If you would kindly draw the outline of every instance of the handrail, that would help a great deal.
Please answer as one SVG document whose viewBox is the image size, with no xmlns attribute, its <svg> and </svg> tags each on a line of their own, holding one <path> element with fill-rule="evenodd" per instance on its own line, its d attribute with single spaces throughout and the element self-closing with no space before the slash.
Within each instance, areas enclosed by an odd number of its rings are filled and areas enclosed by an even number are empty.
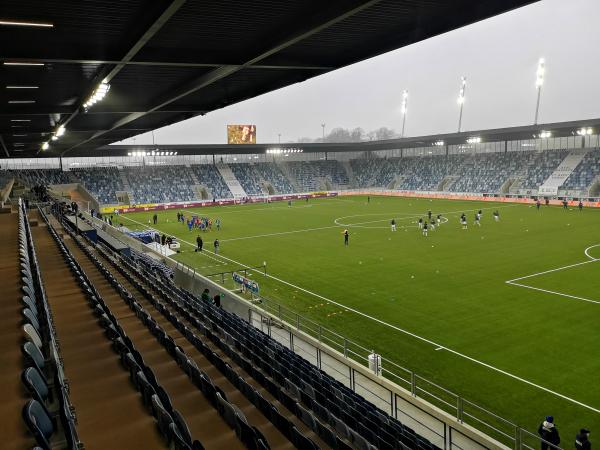
<svg viewBox="0 0 600 450">
<path fill-rule="evenodd" d="M 467 423 L 486 434 L 492 432 L 513 448 L 521 450 L 529 447 L 522 443 L 523 435 L 534 436 L 539 443 L 540 437 L 522 428 L 513 422 L 475 403 L 468 400 L 456 393 L 382 356 L 382 372 L 385 378 L 398 384 L 396 380 L 400 380 L 405 384 L 413 397 L 422 399 L 436 406 L 455 417 L 458 422 Z M 374 351 L 359 344 L 335 331 L 330 330 L 313 320 L 300 315 L 282 304 L 258 294 L 252 294 L 255 306 L 289 324 L 293 328 L 306 333 L 343 354 L 347 358 L 363 366 L 367 366 L 367 356 Z M 194 276 L 199 275 L 192 267 L 182 262 L 173 260 L 177 268 Z M 465 406 L 471 408 L 481 414 L 465 411 Z M 212 274 L 211 279 L 220 279 L 219 274 Z M 364 351 L 364 356 L 354 350 Z M 226 288 L 225 283 L 221 282 L 222 287 Z M 550 446 L 554 450 L 560 447 Z M 232 273 L 227 271 L 222 274 Z"/>
<path fill-rule="evenodd" d="M 383 376 L 373 377 L 372 381 L 389 391 L 389 388 L 377 382 L 377 378 L 384 378 L 410 393 L 412 397 L 417 398 L 443 411 L 456 419 L 457 423 L 469 425 L 494 439 L 490 433 L 500 437 L 500 441 L 514 449 L 521 450 L 531 447 L 522 441 L 525 436 L 534 437 L 538 446 L 540 437 L 528 431 L 511 421 L 475 403 L 468 400 L 454 392 L 417 374 L 413 371 L 382 356 L 381 372 Z M 291 333 L 295 330 L 307 334 L 320 343 L 338 352 L 346 359 L 367 368 L 367 356 L 375 352 L 338 333 L 323 326 L 314 320 L 304 317 L 282 304 L 258 294 L 252 293 L 252 305 L 270 315 L 264 317 L 270 334 L 272 326 L 276 324 L 273 318 L 285 323 Z M 170 266 L 195 279 L 209 281 L 229 291 L 234 291 L 231 284 L 227 286 L 224 277 L 218 277 L 221 273 L 213 274 L 210 278 L 197 272 L 194 268 L 185 263 L 164 255 Z M 406 414 L 424 427 L 429 427 Z M 465 407 L 471 408 L 475 411 L 465 411 Z M 389 407 L 395 408 L 393 401 Z M 241 269 L 250 269 L 249 265 Z M 233 271 L 227 271 L 222 274 L 228 274 Z M 259 266 L 251 270 L 263 268 Z M 458 446 L 453 444 L 453 448 Z"/>
</svg>

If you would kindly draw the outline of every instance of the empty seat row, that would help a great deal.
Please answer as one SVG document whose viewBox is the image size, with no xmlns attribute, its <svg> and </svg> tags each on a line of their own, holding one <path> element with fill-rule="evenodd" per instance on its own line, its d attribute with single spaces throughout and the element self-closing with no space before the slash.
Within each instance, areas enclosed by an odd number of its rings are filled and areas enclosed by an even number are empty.
<svg viewBox="0 0 600 450">
<path fill-rule="evenodd" d="M 42 284 L 35 250 L 24 204 L 19 200 L 19 239 L 20 269 L 23 295 L 22 299 L 23 334 L 26 340 L 21 349 L 26 363 L 20 379 L 32 398 L 24 406 L 22 412 L 23 418 L 29 430 L 35 438 L 39 447 L 45 450 L 50 450 L 53 446 L 60 445 L 70 449 L 75 449 L 80 445 L 68 393 L 67 383 L 59 355 L 54 326 Z"/>
<path fill-rule="evenodd" d="M 248 374 L 259 381 L 273 397 L 279 400 L 290 411 L 300 417 L 296 403 L 287 397 L 282 389 L 273 383 L 268 384 L 265 379 L 256 377 L 251 361 L 239 358 L 239 353 L 233 349 L 222 339 L 216 334 L 212 332 L 210 324 L 205 325 L 197 316 L 202 314 L 189 305 L 183 305 L 179 300 L 160 285 L 153 286 L 153 290 L 158 294 L 160 300 L 148 290 L 140 280 L 132 274 L 137 273 L 138 269 L 129 261 L 125 259 L 114 264 L 115 268 L 137 288 L 188 340 L 201 353 L 256 407 L 279 429 L 282 434 L 300 448 L 314 449 L 318 446 L 279 411 L 276 406 L 266 399 L 255 389 L 249 384 L 227 363 L 212 349 L 210 343 L 206 343 L 206 338 Z M 108 250 L 99 245 L 98 249 L 107 256 L 108 261 L 118 255 L 107 254 Z M 330 430 L 326 430 L 327 438 L 335 444 L 335 438 Z M 153 274 L 141 274 L 144 280 L 153 279 Z M 308 427 L 321 437 L 320 430 Z"/>
<path fill-rule="evenodd" d="M 334 448 L 342 448 L 347 441 L 360 448 L 370 449 L 373 445 L 382 448 L 407 448 L 432 449 L 436 447 L 409 428 L 381 411 L 358 395 L 239 318 L 207 303 L 201 303 L 195 297 L 172 284 L 170 280 L 160 277 L 153 269 L 143 273 L 145 280 L 152 280 L 166 296 L 178 300 L 170 305 L 179 312 L 188 316 L 198 329 L 215 341 L 236 361 L 271 391 L 276 392 L 282 402 L 298 415 L 310 428 L 315 430 L 324 441 L 333 443 L 331 436 L 324 430 L 334 428 L 337 434 Z M 143 261 L 126 263 L 121 267 L 136 271 L 143 270 Z M 286 388 L 283 395 L 277 386 Z"/>
<path fill-rule="evenodd" d="M 64 244 L 56 232 L 51 228 L 52 235 L 55 239 L 73 271 L 79 279 L 82 287 L 87 295 L 87 299 L 97 318 L 99 323 L 105 330 L 106 335 L 112 343 L 112 347 L 118 354 L 125 369 L 129 370 L 131 382 L 141 394 L 144 404 L 157 421 L 157 426 L 165 438 L 167 444 L 178 450 L 195 450 L 204 449 L 199 441 L 192 441 L 189 429 L 183 417 L 173 406 L 168 394 L 158 381 L 151 368 L 144 361 L 143 357 L 123 330 L 118 321 L 102 298 L 81 267 Z M 120 294 L 127 300 L 131 301 L 131 296 L 124 290 L 120 290 Z M 114 277 L 111 282 L 116 284 Z"/>
</svg>

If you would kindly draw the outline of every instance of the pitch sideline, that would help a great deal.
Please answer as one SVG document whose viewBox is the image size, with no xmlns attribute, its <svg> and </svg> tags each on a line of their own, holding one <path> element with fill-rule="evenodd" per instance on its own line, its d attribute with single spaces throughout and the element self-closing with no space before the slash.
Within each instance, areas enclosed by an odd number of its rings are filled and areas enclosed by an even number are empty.
<svg viewBox="0 0 600 450">
<path fill-rule="evenodd" d="M 360 311 L 327 298 L 321 295 L 293 284 L 270 274 L 260 274 L 262 275 L 321 299 L 336 305 L 363 317 L 409 336 L 433 346 L 449 352 L 455 355 L 513 379 L 577 405 L 594 412 L 600 414 L 600 409 L 591 406 L 528 380 L 459 352 L 439 344 L 429 339 L 423 337 Z M 243 267 L 250 268 L 250 266 L 221 255 L 217 255 L 221 258 Z M 145 227 L 146 225 L 132 219 L 127 219 Z M 194 244 L 184 240 L 181 241 L 195 248 Z M 514 207 L 519 205 L 510 205 Z"/>
</svg>

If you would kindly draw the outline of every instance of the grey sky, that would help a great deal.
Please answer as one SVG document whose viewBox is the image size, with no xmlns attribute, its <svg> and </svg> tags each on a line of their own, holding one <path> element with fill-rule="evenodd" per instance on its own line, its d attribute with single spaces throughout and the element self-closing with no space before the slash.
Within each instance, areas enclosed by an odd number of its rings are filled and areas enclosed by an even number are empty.
<svg viewBox="0 0 600 450">
<path fill-rule="evenodd" d="M 226 124 L 252 123 L 257 124 L 257 142 L 277 142 L 277 134 L 282 133 L 282 142 L 295 141 L 301 137 L 321 137 L 321 122 L 326 123 L 326 131 L 336 127 L 352 128 L 360 126 L 367 131 L 384 126 L 401 130 L 400 100 L 403 88 L 410 91 L 405 135 L 412 136 L 456 131 L 458 118 L 457 98 L 461 75 L 468 77 L 463 120 L 463 131 L 529 124 L 533 122 L 536 95 L 535 74 L 539 57 L 546 59 L 546 79 L 543 87 L 539 123 L 582 119 L 600 116 L 600 66 L 598 51 L 600 40 L 600 0 L 544 0 L 537 3 L 413 45 L 235 105 L 155 131 L 157 144 L 226 143 Z M 136 144 L 152 143 L 150 132 L 136 137 Z M 131 138 L 124 143 L 134 143 Z"/>
</svg>

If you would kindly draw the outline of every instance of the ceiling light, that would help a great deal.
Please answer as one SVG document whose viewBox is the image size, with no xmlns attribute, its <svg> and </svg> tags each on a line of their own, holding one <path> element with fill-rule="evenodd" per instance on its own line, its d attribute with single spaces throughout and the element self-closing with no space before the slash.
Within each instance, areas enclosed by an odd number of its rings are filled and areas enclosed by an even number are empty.
<svg viewBox="0 0 600 450">
<path fill-rule="evenodd" d="M 56 132 L 56 136 L 59 137 L 63 136 L 66 130 L 64 125 L 60 125 Z"/>
<path fill-rule="evenodd" d="M 13 143 L 14 146 L 23 146 L 26 144 L 22 143 Z"/>
<path fill-rule="evenodd" d="M 552 134 L 550 131 L 541 131 L 538 137 L 542 139 L 550 138 Z"/>
<path fill-rule="evenodd" d="M 31 122 L 31 120 L 29 119 L 11 119 L 11 122 Z"/>
<path fill-rule="evenodd" d="M 481 143 L 481 138 L 479 137 L 470 137 L 472 138 L 468 138 L 466 142 L 469 144 L 474 144 Z"/>
<path fill-rule="evenodd" d="M 42 146 L 42 150 L 47 150 L 49 148 L 49 144 L 48 142 L 44 142 Z"/>
<path fill-rule="evenodd" d="M 586 129 L 585 127 L 578 130 L 577 129 L 577 134 L 581 136 L 590 135 L 594 134 L 593 133 L 593 129 L 589 127 L 587 128 Z"/>
<path fill-rule="evenodd" d="M 52 141 L 54 141 L 58 140 L 58 137 L 55 135 L 54 134 L 51 138 Z"/>
<path fill-rule="evenodd" d="M 100 84 L 94 91 L 91 96 L 82 106 L 87 110 L 96 103 L 102 100 L 106 95 L 110 89 L 110 85 L 105 78 Z"/>
<path fill-rule="evenodd" d="M 23 137 L 27 136 L 27 134 L 12 134 L 13 137 Z"/>
<path fill-rule="evenodd" d="M 37 89 L 40 87 L 38 86 L 23 86 L 9 85 L 11 86 L 6 86 L 6 89 Z"/>
<path fill-rule="evenodd" d="M 8 103 L 11 104 L 31 104 L 35 103 L 35 100 L 9 100 Z"/>
<path fill-rule="evenodd" d="M 51 23 L 45 22 L 34 22 L 26 21 L 12 20 L 0 19 L 0 25 L 9 26 L 14 26 L 35 27 L 48 28 L 52 28 L 55 26 Z"/>
<path fill-rule="evenodd" d="M 3 65 L 12 66 L 44 66 L 44 63 L 34 62 L 23 62 L 9 61 L 5 61 L 4 63 L 3 61 Z"/>
</svg>

